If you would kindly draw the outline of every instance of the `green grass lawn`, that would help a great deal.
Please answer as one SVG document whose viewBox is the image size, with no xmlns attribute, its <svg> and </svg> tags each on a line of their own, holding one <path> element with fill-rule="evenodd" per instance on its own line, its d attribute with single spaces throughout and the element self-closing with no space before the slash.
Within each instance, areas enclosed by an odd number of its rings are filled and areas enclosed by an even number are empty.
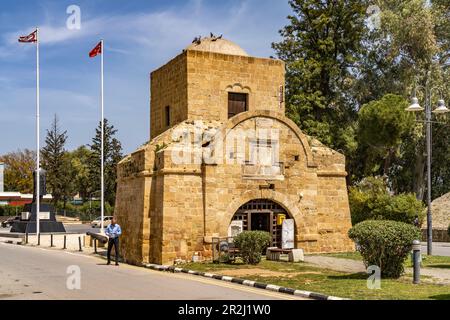
<svg viewBox="0 0 450 320">
<path fill-rule="evenodd" d="M 371 290 L 367 288 L 367 274 L 363 273 L 349 274 L 315 267 L 302 263 L 277 262 L 264 260 L 256 266 L 245 265 L 241 263 L 229 264 L 203 263 L 189 263 L 182 266 L 185 268 L 195 270 L 220 274 L 226 274 L 241 278 L 288 287 L 296 289 L 305 290 L 341 297 L 355 299 L 441 299 L 450 300 L 450 286 L 425 283 L 425 281 L 418 285 L 412 284 L 412 279 L 410 275 L 406 275 L 398 279 L 382 279 L 381 285 L 381 289 L 375 289 Z"/>
</svg>

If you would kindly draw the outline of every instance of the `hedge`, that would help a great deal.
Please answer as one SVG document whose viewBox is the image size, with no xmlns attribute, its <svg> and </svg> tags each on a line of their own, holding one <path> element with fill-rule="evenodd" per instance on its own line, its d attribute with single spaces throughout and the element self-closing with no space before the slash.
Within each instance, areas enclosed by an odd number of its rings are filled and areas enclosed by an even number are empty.
<svg viewBox="0 0 450 320">
<path fill-rule="evenodd" d="M 379 267 L 382 276 L 393 278 L 397 278 L 401 276 L 404 271 L 403 263 L 411 250 L 413 241 L 421 238 L 420 230 L 412 225 L 401 222 L 386 220 L 368 220 L 357 224 L 348 231 L 349 236 L 356 244 L 357 249 L 361 254 L 366 266 L 375 265 Z"/>
<path fill-rule="evenodd" d="M 3 205 L 5 206 L 0 206 L 0 216 L 13 216 L 20 215 L 23 210 L 23 206 L 17 206 Z"/>
<path fill-rule="evenodd" d="M 260 231 L 245 231 L 237 235 L 233 240 L 234 244 L 239 250 L 244 263 L 249 264 L 257 264 L 261 261 L 261 257 L 262 253 L 270 244 L 271 237 L 268 232 Z"/>
</svg>

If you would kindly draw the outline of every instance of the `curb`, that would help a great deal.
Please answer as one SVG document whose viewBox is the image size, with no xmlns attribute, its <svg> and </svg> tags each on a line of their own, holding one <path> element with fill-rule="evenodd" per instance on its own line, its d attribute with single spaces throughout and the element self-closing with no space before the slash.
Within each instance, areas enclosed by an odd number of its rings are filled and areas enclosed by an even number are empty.
<svg viewBox="0 0 450 320">
<path fill-rule="evenodd" d="M 159 271 L 166 271 L 176 273 L 183 273 L 205 277 L 248 286 L 266 290 L 288 294 L 318 300 L 348 300 L 348 299 L 332 296 L 324 295 L 324 294 L 301 290 L 283 287 L 275 285 L 252 281 L 228 276 L 224 276 L 206 272 L 201 272 L 172 266 L 152 264 L 143 264 L 143 267 L 154 270 Z"/>
</svg>

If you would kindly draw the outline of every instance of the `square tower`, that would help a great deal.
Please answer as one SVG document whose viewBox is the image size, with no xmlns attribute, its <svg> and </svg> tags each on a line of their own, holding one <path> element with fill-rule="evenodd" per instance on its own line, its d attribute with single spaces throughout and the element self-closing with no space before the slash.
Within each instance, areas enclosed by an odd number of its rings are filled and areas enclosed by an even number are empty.
<svg viewBox="0 0 450 320">
<path fill-rule="evenodd" d="M 264 110 L 274 111 L 284 114 L 285 110 L 284 97 L 284 87 L 285 65 L 283 61 L 273 59 L 250 57 L 242 48 L 230 41 L 215 37 L 198 40 L 189 46 L 179 55 L 160 68 L 151 73 L 151 105 L 150 138 L 152 139 L 169 128 L 185 120 L 220 121 L 224 122 L 241 112 L 247 111 Z"/>
</svg>

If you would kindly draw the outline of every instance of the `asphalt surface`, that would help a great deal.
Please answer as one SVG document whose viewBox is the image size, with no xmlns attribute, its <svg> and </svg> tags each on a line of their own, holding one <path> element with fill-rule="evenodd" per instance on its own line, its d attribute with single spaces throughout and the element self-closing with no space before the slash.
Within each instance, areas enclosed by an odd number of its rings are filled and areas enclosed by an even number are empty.
<svg viewBox="0 0 450 320">
<path fill-rule="evenodd" d="M 432 247 L 432 251 L 433 255 L 440 256 L 450 256 L 450 243 L 433 242 Z M 427 252 L 427 247 L 425 242 L 422 242 L 421 245 L 421 252 L 422 254 L 426 254 Z"/>
<path fill-rule="evenodd" d="M 0 299 L 111 299 L 156 300 L 160 299 L 177 300 L 183 299 L 208 300 L 214 299 L 233 300 L 302 299 L 298 297 L 196 276 L 185 274 L 175 274 L 151 270 L 124 264 L 107 266 L 104 260 L 96 256 L 80 253 L 73 253 L 60 250 L 40 248 L 0 243 Z M 67 284 L 68 280 L 75 279 L 74 274 L 66 272 L 80 269 L 80 289 L 68 289 Z M 72 285 L 78 282 L 68 281 Z"/>
</svg>

